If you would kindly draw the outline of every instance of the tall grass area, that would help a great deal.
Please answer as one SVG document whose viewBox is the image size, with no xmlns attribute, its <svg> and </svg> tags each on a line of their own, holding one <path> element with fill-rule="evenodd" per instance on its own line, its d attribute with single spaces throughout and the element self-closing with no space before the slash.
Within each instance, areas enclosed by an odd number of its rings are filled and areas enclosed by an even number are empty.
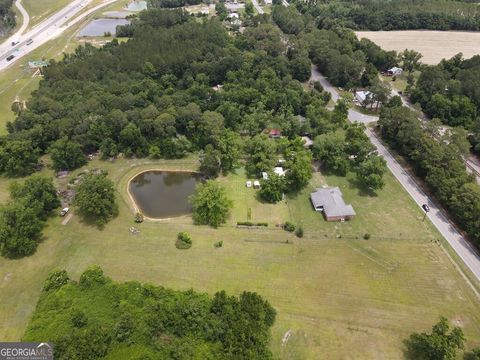
<svg viewBox="0 0 480 360">
<path fill-rule="evenodd" d="M 441 313 L 461 325 L 469 341 L 468 348 L 480 344 L 480 304 L 440 247 L 432 241 L 440 237 L 427 222 L 422 222 L 422 214 L 391 175 L 386 176 L 386 188 L 376 196 L 359 191 L 352 179 L 316 173 L 308 189 L 275 205 L 261 203 L 256 197 L 257 191 L 244 186 L 247 179 L 242 170 L 219 180 L 227 189 L 235 203 L 229 222 L 217 230 L 207 227 L 193 225 L 189 216 L 134 225 L 133 207 L 126 191 L 128 180 L 138 172 L 150 168 L 195 170 L 198 166 L 197 158 L 190 157 L 181 161 L 119 160 L 113 163 L 94 160 L 87 166 L 106 168 L 115 182 L 120 211 L 119 216 L 101 230 L 82 221 L 75 213 L 68 225 L 61 225 L 62 218 L 54 217 L 49 220 L 44 239 L 34 256 L 15 261 L 0 259 L 0 339 L 16 340 L 21 337 L 38 298 L 46 274 L 53 268 L 65 268 L 74 279 L 90 264 L 99 264 L 112 279 L 120 281 L 136 280 L 181 290 L 191 289 L 212 294 L 221 289 L 233 294 L 246 290 L 259 292 L 274 306 L 278 313 L 271 344 L 275 355 L 288 359 L 321 358 L 328 353 L 328 358 L 345 358 L 354 354 L 356 358 L 398 358 L 402 356 L 402 341 L 413 331 L 426 331 Z M 313 211 L 308 197 L 310 190 L 325 184 L 340 187 L 347 202 L 353 205 L 358 215 L 352 222 L 326 223 L 320 214 Z M 187 251 L 176 250 L 175 239 L 180 230 L 191 234 L 194 246 Z M 238 229 L 235 222 L 246 220 L 249 207 L 252 221 L 268 221 L 269 227 L 261 229 Z M 305 236 L 300 239 L 274 225 L 289 220 L 304 228 Z M 141 234 L 131 235 L 129 226 L 138 226 Z M 6 192 L 6 183 L 0 183 L 1 195 Z M 57 180 L 57 185 L 65 185 L 70 179 Z M 214 244 L 223 240 L 223 247 L 215 249 Z M 369 240 L 362 239 L 366 232 L 372 235 Z"/>
</svg>

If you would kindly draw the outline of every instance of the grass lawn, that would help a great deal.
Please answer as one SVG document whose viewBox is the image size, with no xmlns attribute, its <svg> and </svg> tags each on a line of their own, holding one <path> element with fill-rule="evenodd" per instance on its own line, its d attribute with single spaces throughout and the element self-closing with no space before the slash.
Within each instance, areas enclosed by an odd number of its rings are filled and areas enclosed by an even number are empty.
<svg viewBox="0 0 480 360">
<path fill-rule="evenodd" d="M 423 215 L 392 175 L 387 175 L 385 189 L 376 196 L 360 191 L 351 177 L 344 178 L 317 172 L 306 190 L 275 205 L 265 204 L 256 199 L 257 190 L 245 187 L 246 178 L 243 170 L 219 180 L 227 189 L 235 204 L 228 223 L 217 230 L 201 226 L 194 226 L 189 215 L 166 221 L 146 222 L 138 226 L 141 231 L 140 235 L 131 235 L 128 229 L 133 225 L 133 207 L 126 191 L 128 180 L 138 172 L 147 168 L 197 170 L 197 158 L 190 158 L 175 161 L 119 160 L 113 163 L 94 160 L 87 166 L 106 168 L 115 182 L 120 214 L 102 230 L 84 222 L 73 212 L 73 217 L 67 225 L 61 225 L 62 218 L 55 216 L 48 220 L 43 240 L 34 256 L 18 260 L 0 259 L 0 339 L 7 341 L 19 340 L 33 311 L 47 273 L 54 268 L 65 268 L 75 278 L 89 265 L 98 263 L 115 281 L 138 280 L 177 289 L 193 289 L 213 294 L 222 288 L 234 294 L 246 290 L 256 291 L 266 297 L 279 312 L 273 330 L 271 348 L 278 357 L 288 359 L 323 359 L 350 358 L 386 359 L 402 357 L 402 342 L 411 332 L 428 330 L 441 314 L 463 327 L 470 347 L 480 345 L 480 304 L 439 245 L 434 240 L 440 237 L 428 221 L 422 222 Z M 312 210 L 308 197 L 311 190 L 325 184 L 339 186 L 347 202 L 353 205 L 358 215 L 353 221 L 344 223 L 326 223 L 320 214 Z M 27 57 L 0 75 L 0 131 L 4 133 L 6 121 L 14 119 L 9 107 L 15 96 L 25 99 L 38 84 L 39 78 L 34 78 L 21 66 L 27 62 Z M 74 34 L 84 24 L 78 24 L 59 38 L 40 48 L 29 58 L 60 57 L 62 52 L 72 50 L 77 43 Z M 305 236 L 301 240 L 275 226 L 289 219 L 304 228 Z M 176 250 L 174 243 L 179 231 L 191 232 L 194 246 L 186 251 Z M 236 229 L 235 222 L 248 220 L 249 211 L 252 221 L 270 223 L 266 229 Z M 9 180 L 0 177 L 0 204 L 7 201 Z M 224 247 L 216 249 L 212 244 L 223 239 Z M 100 12 L 111 10 L 124 2 L 118 2 Z M 57 180 L 57 186 L 64 186 L 69 179 Z M 369 240 L 362 239 L 365 233 L 372 234 Z"/>
<path fill-rule="evenodd" d="M 227 188 L 235 204 L 228 223 L 217 230 L 202 226 L 194 226 L 189 215 L 166 221 L 146 222 L 138 226 L 142 233 L 132 236 L 128 230 L 133 224 L 132 205 L 126 191 L 128 180 L 139 171 L 150 168 L 196 170 L 198 162 L 193 157 L 182 160 L 118 160 L 113 163 L 94 160 L 87 166 L 107 168 L 116 185 L 120 214 L 102 230 L 85 223 L 75 214 L 66 226 L 61 225 L 61 217 L 51 218 L 45 231 L 45 239 L 33 256 L 19 260 L 0 259 L 0 339 L 19 340 L 34 308 L 45 276 L 53 268 L 65 268 L 75 278 L 90 264 L 100 264 L 108 275 L 119 281 L 135 279 L 177 289 L 193 289 L 213 294 L 222 288 L 234 294 L 246 290 L 257 291 L 267 298 L 278 311 L 278 317 L 273 329 L 271 346 L 276 355 L 284 359 L 354 358 L 398 358 L 402 356 L 402 342 L 412 331 L 427 330 L 442 313 L 463 327 L 470 346 L 480 345 L 480 304 L 440 247 L 431 241 L 439 237 L 428 222 L 422 222 L 422 214 L 390 174 L 386 179 L 386 188 L 376 196 L 359 191 L 351 177 L 343 178 L 317 172 L 306 190 L 275 205 L 261 203 L 256 199 L 257 191 L 244 186 L 246 179 L 243 170 L 218 180 Z M 353 221 L 344 223 L 326 223 L 320 214 L 313 211 L 308 198 L 310 191 L 323 184 L 340 186 L 347 202 L 353 205 L 358 215 Z M 305 235 L 302 240 L 274 225 L 286 220 L 291 220 L 304 227 Z M 175 249 L 176 234 L 181 231 L 191 232 L 194 246 L 186 252 Z M 236 229 L 235 222 L 247 220 L 248 208 L 251 208 L 251 221 L 269 221 L 269 227 L 264 229 Z M 5 202 L 7 181 L 0 181 L 1 199 Z M 212 244 L 222 239 L 225 245 L 217 250 Z M 367 232 L 372 235 L 368 241 L 361 237 Z M 57 185 L 67 184 L 68 179 L 62 179 Z M 288 331 L 288 341 L 281 342 Z"/>
<path fill-rule="evenodd" d="M 70 0 L 23 0 L 22 3 L 30 17 L 30 21 L 28 29 L 34 26 L 47 18 L 67 5 L 72 1 Z"/>
</svg>

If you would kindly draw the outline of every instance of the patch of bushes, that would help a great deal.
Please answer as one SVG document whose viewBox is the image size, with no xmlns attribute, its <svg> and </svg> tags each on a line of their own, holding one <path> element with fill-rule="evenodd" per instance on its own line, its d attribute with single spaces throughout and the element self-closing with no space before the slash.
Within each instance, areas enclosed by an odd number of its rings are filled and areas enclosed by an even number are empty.
<svg viewBox="0 0 480 360">
<path fill-rule="evenodd" d="M 237 226 L 249 226 L 249 227 L 253 226 L 257 226 L 268 227 L 268 223 L 266 222 L 258 222 L 244 221 L 242 222 L 237 222 Z"/>
<path fill-rule="evenodd" d="M 284 230 L 290 232 L 294 232 L 296 227 L 295 226 L 294 224 L 288 221 L 286 221 L 283 226 Z"/>
<path fill-rule="evenodd" d="M 219 242 L 215 242 L 214 245 L 215 248 L 219 248 L 223 247 L 223 241 L 217 241 Z"/>
<path fill-rule="evenodd" d="M 304 232 L 302 227 L 298 227 L 296 231 L 295 230 L 295 234 L 298 238 L 302 238 L 304 236 Z"/>
<path fill-rule="evenodd" d="M 177 236 L 177 240 L 175 245 L 177 249 L 189 249 L 192 245 L 192 240 L 190 234 L 186 232 L 180 232 Z"/>
<path fill-rule="evenodd" d="M 363 237 L 365 240 L 369 240 L 371 236 L 369 233 L 365 233 L 363 236 Z"/>
</svg>

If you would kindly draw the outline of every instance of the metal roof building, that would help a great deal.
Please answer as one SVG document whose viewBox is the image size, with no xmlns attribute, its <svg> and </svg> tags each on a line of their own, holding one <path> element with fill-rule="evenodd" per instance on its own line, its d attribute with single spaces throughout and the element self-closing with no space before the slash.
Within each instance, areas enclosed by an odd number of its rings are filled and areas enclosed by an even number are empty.
<svg viewBox="0 0 480 360">
<path fill-rule="evenodd" d="M 327 221 L 334 221 L 349 220 L 353 218 L 356 214 L 352 206 L 344 203 L 343 195 L 338 187 L 328 187 L 326 188 L 317 188 L 315 192 L 311 193 L 310 198 L 315 211 L 322 211 Z"/>
</svg>

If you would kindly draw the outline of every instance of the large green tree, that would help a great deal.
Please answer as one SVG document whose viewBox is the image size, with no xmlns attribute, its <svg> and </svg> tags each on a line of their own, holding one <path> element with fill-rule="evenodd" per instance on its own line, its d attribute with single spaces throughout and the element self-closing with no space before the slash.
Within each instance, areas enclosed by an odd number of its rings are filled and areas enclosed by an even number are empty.
<svg viewBox="0 0 480 360">
<path fill-rule="evenodd" d="M 261 184 L 261 188 L 259 192 L 260 197 L 266 201 L 272 203 L 276 203 L 281 200 L 284 193 L 286 189 L 286 184 L 285 177 L 279 175 L 274 173 L 269 173 L 268 180 L 262 180 Z"/>
<path fill-rule="evenodd" d="M 23 200 L 19 200 L 3 206 L 0 210 L 0 251 L 3 256 L 14 258 L 21 257 L 33 254 L 37 246 L 41 236 L 41 232 L 43 224 L 38 215 L 39 210 L 27 203 Z"/>
<path fill-rule="evenodd" d="M 226 191 L 223 187 L 213 180 L 210 180 L 197 186 L 195 193 L 190 198 L 193 210 L 193 219 L 196 224 L 209 225 L 216 228 L 227 221 L 233 203 L 229 198 Z"/>
<path fill-rule="evenodd" d="M 28 204 L 38 204 L 40 212 L 39 216 L 44 217 L 54 209 L 60 206 L 60 201 L 57 195 L 57 192 L 52 179 L 43 175 L 33 175 L 22 183 L 16 182 L 12 183 L 10 188 L 11 196 L 15 201 L 23 200 Z"/>
<path fill-rule="evenodd" d="M 77 186 L 74 203 L 78 208 L 80 213 L 86 218 L 95 222 L 98 226 L 102 226 L 108 222 L 112 217 L 116 216 L 118 212 L 118 208 L 115 197 L 115 191 L 113 182 L 108 178 L 106 173 L 94 174 L 91 173 L 86 175 L 81 183 Z"/>
<path fill-rule="evenodd" d="M 447 319 L 445 317 L 441 317 L 438 323 L 433 326 L 431 334 L 425 333 L 413 333 L 408 340 L 408 346 L 409 354 L 412 358 L 420 360 L 453 360 L 457 358 L 456 353 L 458 349 L 463 349 L 465 340 L 463 332 L 460 327 L 453 327 L 450 331 L 450 326 Z"/>
</svg>

